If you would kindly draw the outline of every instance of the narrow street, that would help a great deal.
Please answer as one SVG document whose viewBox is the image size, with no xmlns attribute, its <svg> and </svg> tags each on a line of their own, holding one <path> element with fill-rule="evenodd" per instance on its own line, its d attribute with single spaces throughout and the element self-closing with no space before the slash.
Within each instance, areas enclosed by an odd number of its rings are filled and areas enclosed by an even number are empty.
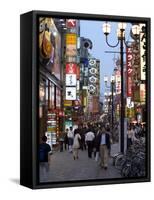
<svg viewBox="0 0 154 200">
<path fill-rule="evenodd" d="M 42 172 L 40 172 L 40 182 L 48 182 L 63 181 L 80 180 L 101 179 L 115 178 L 119 178 L 121 177 L 120 173 L 112 164 L 112 158 L 109 159 L 109 163 L 108 168 L 107 170 L 102 169 L 99 165 L 99 160 L 97 163 L 94 158 L 90 159 L 89 159 L 87 154 L 87 150 L 81 151 L 80 149 L 79 154 L 79 158 L 78 160 L 74 160 L 72 154 L 67 151 L 64 150 L 63 152 L 59 152 L 59 151 L 53 153 L 52 157 L 51 155 L 50 168 L 49 173 L 45 176 L 47 177 L 42 177 Z M 113 144 L 111 150 L 111 156 L 116 152 L 118 152 L 118 144 Z"/>
<path fill-rule="evenodd" d="M 39 136 L 39 140 L 40 182 L 55 182 L 76 180 L 107 179 L 121 178 L 120 172 L 116 170 L 113 164 L 112 156 L 118 152 L 125 153 L 127 149 L 133 145 L 134 151 L 132 154 L 136 152 L 134 141 L 142 137 L 146 137 L 146 132 L 147 128 L 146 123 L 146 93 L 146 52 L 145 48 L 146 44 L 146 24 L 141 23 L 137 24 L 121 22 L 103 21 L 92 21 L 81 19 L 75 19 L 52 17 L 39 17 Z M 77 149 L 87 143 L 88 151 L 79 151 L 79 159 L 73 159 L 73 155 L 67 151 L 61 152 L 55 149 L 48 164 L 48 154 L 52 148 L 60 147 L 64 143 L 69 145 L 69 150 L 74 149 L 74 157 L 77 158 Z M 100 168 L 100 162 L 91 157 L 91 153 L 94 148 L 99 151 L 102 159 L 101 165 L 109 169 Z M 108 164 L 108 151 L 111 145 L 111 156 Z M 144 150 L 144 145 L 141 141 L 139 147 Z M 109 33 L 113 31 L 118 34 Z"/>
</svg>

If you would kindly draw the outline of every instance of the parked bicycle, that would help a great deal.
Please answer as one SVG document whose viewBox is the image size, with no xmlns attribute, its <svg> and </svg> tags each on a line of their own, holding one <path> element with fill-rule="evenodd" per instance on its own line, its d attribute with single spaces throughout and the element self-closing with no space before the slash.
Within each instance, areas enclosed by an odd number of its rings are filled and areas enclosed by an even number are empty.
<svg viewBox="0 0 154 200">
<path fill-rule="evenodd" d="M 126 154 L 119 153 L 115 155 L 113 159 L 113 163 L 117 169 L 121 171 L 121 175 L 124 177 L 138 177 L 145 176 L 145 138 L 140 138 L 140 140 L 135 141 L 133 145 L 127 150 Z"/>
</svg>

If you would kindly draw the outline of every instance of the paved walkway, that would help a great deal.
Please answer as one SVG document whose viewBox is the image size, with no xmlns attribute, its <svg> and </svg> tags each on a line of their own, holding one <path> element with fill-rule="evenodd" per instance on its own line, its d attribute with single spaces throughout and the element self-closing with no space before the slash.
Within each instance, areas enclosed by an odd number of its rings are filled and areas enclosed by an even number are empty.
<svg viewBox="0 0 154 200">
<path fill-rule="evenodd" d="M 121 177 L 120 173 L 112 164 L 112 158 L 109 159 L 109 165 L 107 170 L 102 169 L 99 165 L 99 162 L 96 162 L 93 157 L 92 159 L 88 158 L 87 151 L 81 151 L 80 149 L 79 154 L 79 159 L 74 161 L 72 153 L 70 153 L 67 151 L 60 152 L 56 152 L 51 156 L 51 160 L 49 172 L 46 176 L 43 177 L 41 170 L 40 173 L 40 182 L 49 182 L 64 181 L 81 180 L 100 179 L 115 178 L 119 178 Z M 118 152 L 117 147 L 116 145 L 113 145 L 111 151 L 111 155 Z"/>
</svg>

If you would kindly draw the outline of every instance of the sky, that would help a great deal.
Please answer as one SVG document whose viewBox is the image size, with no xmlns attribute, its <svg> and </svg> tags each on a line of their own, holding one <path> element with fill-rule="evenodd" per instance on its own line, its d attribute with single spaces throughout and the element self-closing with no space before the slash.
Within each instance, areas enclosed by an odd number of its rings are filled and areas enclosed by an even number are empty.
<svg viewBox="0 0 154 200">
<path fill-rule="evenodd" d="M 105 40 L 105 36 L 102 30 L 103 21 L 96 21 L 84 20 L 80 20 L 80 36 L 83 37 L 88 38 L 92 41 L 93 45 L 93 46 L 92 50 L 89 50 L 93 57 L 100 59 L 100 95 L 103 96 L 105 90 L 104 89 L 104 77 L 105 75 L 110 76 L 112 75 L 115 65 L 114 58 L 116 58 L 120 55 L 117 53 L 105 53 L 105 51 L 118 51 L 119 53 L 119 46 L 115 48 L 108 47 Z M 109 22 L 111 26 L 111 32 L 108 37 L 109 41 L 110 44 L 111 42 L 111 45 L 115 45 L 117 42 L 117 31 L 118 23 L 116 22 Z M 129 31 L 131 27 L 131 25 L 127 23 L 126 32 L 126 41 L 131 40 L 129 33 Z"/>
</svg>

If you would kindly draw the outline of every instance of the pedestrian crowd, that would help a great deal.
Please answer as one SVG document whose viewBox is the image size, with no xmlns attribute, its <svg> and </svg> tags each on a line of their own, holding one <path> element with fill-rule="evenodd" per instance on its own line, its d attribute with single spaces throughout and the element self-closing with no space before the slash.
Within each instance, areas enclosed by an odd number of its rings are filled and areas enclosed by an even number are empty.
<svg viewBox="0 0 154 200">
<path fill-rule="evenodd" d="M 146 135 L 146 128 L 145 124 L 138 123 L 134 124 L 129 123 L 131 124 L 128 124 L 127 135 L 127 149 L 128 149 L 133 145 L 135 141 L 138 141 L 141 137 L 145 137 Z"/>
<path fill-rule="evenodd" d="M 80 124 L 74 131 L 72 127 L 67 128 L 62 138 L 61 136 L 59 139 L 60 152 L 64 151 L 64 149 L 73 154 L 73 159 L 75 160 L 79 159 L 79 149 L 83 151 L 83 150 L 87 150 L 87 155 L 89 159 L 94 158 L 97 163 L 100 159 L 100 166 L 106 170 L 108 167 L 108 161 L 110 156 L 111 144 L 113 141 L 111 135 L 110 129 L 108 124 L 98 123 L 89 123 L 85 124 Z M 138 123 L 136 124 L 128 124 L 127 133 L 127 149 L 128 149 L 133 145 L 135 141 L 138 141 L 141 137 L 145 137 L 146 133 L 146 126 Z M 47 144 L 47 137 L 43 135 L 42 140 L 42 144 L 41 142 L 39 150 L 40 160 L 40 167 L 44 172 L 48 171 L 49 167 L 51 151 L 50 145 Z"/>
<path fill-rule="evenodd" d="M 83 150 L 87 150 L 88 154 L 88 158 L 92 158 L 93 157 L 97 162 L 100 158 L 100 165 L 102 168 L 107 169 L 108 165 L 108 159 L 110 155 L 111 143 L 112 142 L 110 130 L 109 126 L 105 126 L 105 124 L 101 123 L 90 123 L 86 124 L 80 124 L 77 128 L 73 130 L 73 128 L 71 127 L 65 131 L 63 139 L 60 138 L 60 151 L 67 150 L 71 153 L 73 154 L 73 158 L 74 160 L 79 159 L 79 149 Z"/>
</svg>

